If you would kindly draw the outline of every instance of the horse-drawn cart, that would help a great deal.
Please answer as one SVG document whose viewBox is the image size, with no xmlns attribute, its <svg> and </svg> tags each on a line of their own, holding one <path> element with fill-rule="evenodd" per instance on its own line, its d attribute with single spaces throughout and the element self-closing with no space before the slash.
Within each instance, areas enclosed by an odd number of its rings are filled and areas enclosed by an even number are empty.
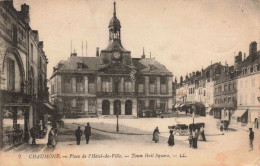
<svg viewBox="0 0 260 166">
<path fill-rule="evenodd" d="M 167 127 L 171 130 L 172 130 L 174 135 L 178 133 L 178 134 L 182 136 L 185 135 L 189 135 L 189 131 L 195 130 L 197 130 L 195 129 L 200 130 L 201 127 L 205 128 L 205 123 L 197 123 L 195 124 L 189 124 L 189 126 L 185 124 L 180 124 L 169 126 Z"/>
<path fill-rule="evenodd" d="M 178 134 L 177 133 L 182 136 L 183 135 L 188 135 L 188 129 L 189 127 L 185 124 L 178 124 L 176 125 L 168 126 L 169 129 L 172 130 L 174 135 Z"/>
</svg>

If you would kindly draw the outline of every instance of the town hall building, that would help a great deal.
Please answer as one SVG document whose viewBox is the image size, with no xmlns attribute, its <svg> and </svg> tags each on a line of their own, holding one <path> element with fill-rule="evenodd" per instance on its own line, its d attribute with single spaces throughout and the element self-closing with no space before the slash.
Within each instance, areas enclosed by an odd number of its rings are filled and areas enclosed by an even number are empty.
<svg viewBox="0 0 260 166">
<path fill-rule="evenodd" d="M 144 117 L 156 117 L 160 115 L 170 116 L 172 112 L 172 74 L 165 66 L 161 64 L 153 58 L 146 58 L 145 53 L 139 58 L 132 58 L 131 51 L 126 50 L 121 43 L 121 24 L 116 15 L 116 3 L 114 3 L 114 9 L 113 16 L 109 23 L 109 43 L 107 47 L 99 52 L 99 48 L 97 48 L 96 57 L 80 57 L 74 52 L 66 61 L 62 60 L 54 68 L 53 73 L 48 81 L 48 85 L 50 90 L 50 102 L 55 105 L 58 110 L 60 115 L 67 117 L 115 117 L 116 115 L 127 118 Z"/>
</svg>

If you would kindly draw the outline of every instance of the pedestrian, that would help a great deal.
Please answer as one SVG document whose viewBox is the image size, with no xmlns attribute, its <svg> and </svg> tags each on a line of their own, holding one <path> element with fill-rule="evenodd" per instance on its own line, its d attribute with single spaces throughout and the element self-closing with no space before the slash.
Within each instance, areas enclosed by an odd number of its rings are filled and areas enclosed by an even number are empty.
<svg viewBox="0 0 260 166">
<path fill-rule="evenodd" d="M 173 130 L 170 130 L 170 135 L 168 141 L 168 145 L 170 146 L 174 146 L 174 139 Z"/>
<path fill-rule="evenodd" d="M 37 145 L 36 144 L 36 129 L 34 125 L 30 130 L 30 133 L 32 138 L 32 142 L 31 146 Z"/>
<path fill-rule="evenodd" d="M 158 127 L 156 127 L 153 133 L 153 141 L 155 141 L 155 143 L 159 142 L 159 135 L 160 133 Z"/>
<path fill-rule="evenodd" d="M 188 137 L 190 148 L 193 147 L 193 142 L 192 131 L 190 131 L 189 134 L 189 139 Z"/>
<path fill-rule="evenodd" d="M 50 147 L 55 147 L 55 137 L 54 130 L 52 127 L 51 130 L 49 132 L 48 137 L 48 141 L 47 146 Z"/>
<path fill-rule="evenodd" d="M 223 136 L 224 134 L 224 128 L 222 123 L 220 123 L 220 130 L 222 134 Z"/>
<path fill-rule="evenodd" d="M 86 139 L 86 144 L 90 143 L 89 142 L 89 138 L 91 135 L 91 127 L 88 121 L 87 126 L 85 126 L 84 134 Z"/>
<path fill-rule="evenodd" d="M 250 133 L 249 134 L 249 139 L 250 147 L 249 151 L 253 151 L 253 145 L 254 135 L 254 131 L 253 133 L 252 128 L 249 128 Z"/>
<path fill-rule="evenodd" d="M 198 129 L 195 130 L 194 129 L 192 134 L 193 140 L 192 144 L 193 142 L 193 148 L 196 149 L 197 149 L 197 143 L 199 132 L 198 134 Z"/>
<path fill-rule="evenodd" d="M 206 141 L 204 130 L 203 125 L 200 129 L 200 134 L 202 138 L 202 141 Z"/>
<path fill-rule="evenodd" d="M 79 128 L 75 130 L 75 135 L 77 143 L 77 145 L 80 145 L 81 135 L 82 137 L 82 132 L 80 128 L 80 126 L 77 127 Z"/>
</svg>

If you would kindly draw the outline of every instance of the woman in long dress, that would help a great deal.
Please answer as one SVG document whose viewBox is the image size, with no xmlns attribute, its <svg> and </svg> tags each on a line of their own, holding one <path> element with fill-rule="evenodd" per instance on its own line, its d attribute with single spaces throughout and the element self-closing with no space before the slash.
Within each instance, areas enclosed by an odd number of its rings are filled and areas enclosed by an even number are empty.
<svg viewBox="0 0 260 166">
<path fill-rule="evenodd" d="M 47 146 L 50 147 L 50 146 L 54 147 L 55 145 L 54 131 L 52 127 L 51 130 L 49 132 L 48 137 L 48 141 Z"/>
<path fill-rule="evenodd" d="M 153 133 L 153 141 L 155 141 L 155 143 L 159 142 L 159 135 L 160 133 L 158 128 L 157 126 Z"/>
<path fill-rule="evenodd" d="M 170 130 L 170 135 L 168 140 L 168 144 L 169 146 L 173 146 L 174 144 L 174 137 L 173 132 L 174 131 Z"/>
<path fill-rule="evenodd" d="M 206 139 L 204 129 L 202 126 L 200 129 L 200 133 L 202 140 L 202 141 L 206 141 Z"/>
</svg>

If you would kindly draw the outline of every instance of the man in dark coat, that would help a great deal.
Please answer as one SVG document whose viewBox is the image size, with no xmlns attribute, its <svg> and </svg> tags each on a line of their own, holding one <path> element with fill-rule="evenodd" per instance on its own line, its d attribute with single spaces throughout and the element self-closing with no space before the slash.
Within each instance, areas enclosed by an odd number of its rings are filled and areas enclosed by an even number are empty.
<svg viewBox="0 0 260 166">
<path fill-rule="evenodd" d="M 253 145 L 254 135 L 254 131 L 253 133 L 252 128 L 249 128 L 250 133 L 249 134 L 250 147 L 249 151 L 253 151 Z"/>
<path fill-rule="evenodd" d="M 168 140 L 168 144 L 169 146 L 173 146 L 174 144 L 174 139 L 173 130 L 170 130 L 170 135 Z"/>
<path fill-rule="evenodd" d="M 81 135 L 82 137 L 82 131 L 80 130 L 80 126 L 77 127 L 79 128 L 75 130 L 75 135 L 77 143 L 77 145 L 80 145 Z"/>
<path fill-rule="evenodd" d="M 89 142 L 89 138 L 91 135 L 91 127 L 89 123 L 88 121 L 87 126 L 85 126 L 85 130 L 84 133 L 86 140 L 86 144 L 90 143 Z"/>
<path fill-rule="evenodd" d="M 30 130 L 30 133 L 32 138 L 32 142 L 31 146 L 37 145 L 36 144 L 36 129 L 34 125 Z"/>
</svg>

